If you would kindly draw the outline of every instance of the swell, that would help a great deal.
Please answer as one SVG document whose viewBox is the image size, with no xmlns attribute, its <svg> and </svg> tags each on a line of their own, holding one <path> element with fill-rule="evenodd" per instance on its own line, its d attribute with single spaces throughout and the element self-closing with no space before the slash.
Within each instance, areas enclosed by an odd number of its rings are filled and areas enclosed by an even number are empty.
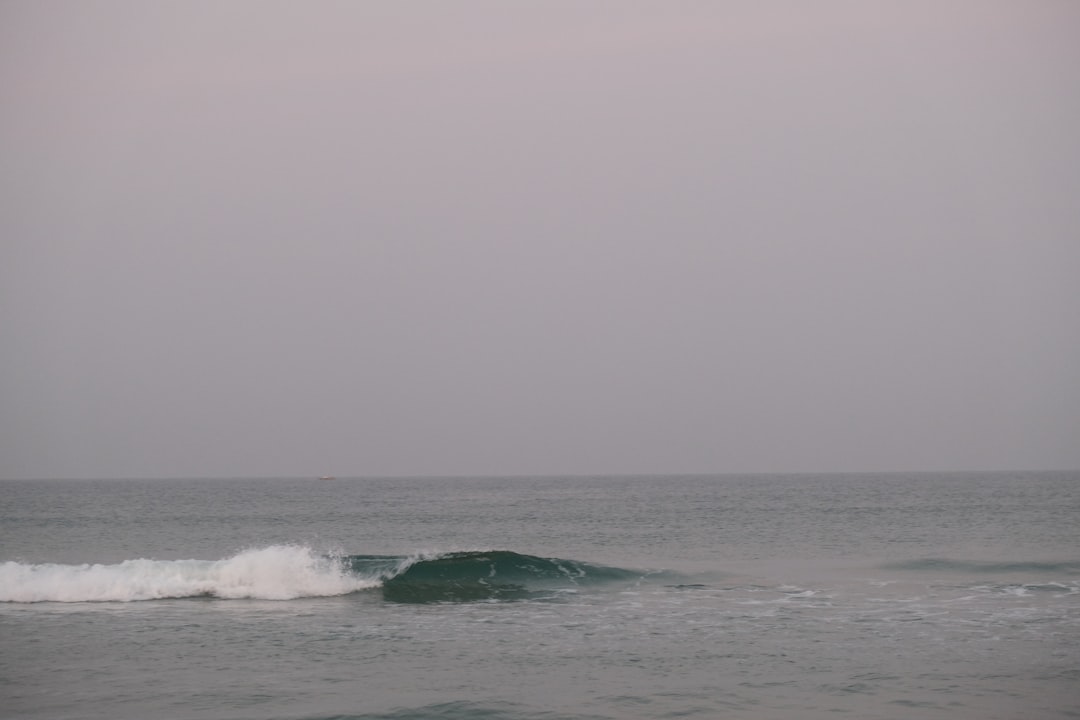
<svg viewBox="0 0 1080 720">
<path fill-rule="evenodd" d="M 502 550 L 452 552 L 406 559 L 385 577 L 382 586 L 383 599 L 394 602 L 420 603 L 489 600 L 514 600 L 550 596 L 555 591 L 576 589 L 580 587 L 618 581 L 630 581 L 641 577 L 641 573 L 623 569 L 558 558 L 545 558 Z"/>
<path fill-rule="evenodd" d="M 43 602 L 125 602 L 172 598 L 209 597 L 223 599 L 289 600 L 298 598 L 340 596 L 362 591 L 380 592 L 385 601 L 409 603 L 459 602 L 487 600 L 513 600 L 543 597 L 589 585 L 639 579 L 642 573 L 565 559 L 537 557 L 503 550 L 450 552 L 401 556 L 373 555 L 324 555 L 304 546 L 273 546 L 245 551 L 219 561 L 134 559 L 115 564 L 27 564 L 10 561 L 0 564 L 0 601 L 24 603 Z"/>
<path fill-rule="evenodd" d="M 523 705 L 506 702 L 490 702 L 449 701 L 414 707 L 406 707 L 384 712 L 329 716 L 312 720 L 598 720 L 609 716 L 586 715 L 576 712 L 572 715 L 566 715 L 549 711 L 534 711 Z"/>
<path fill-rule="evenodd" d="M 1037 561 L 971 561 L 943 558 L 922 558 L 913 560 L 887 564 L 883 568 L 893 570 L 924 571 L 942 571 L 983 574 L 1026 573 L 1041 573 L 1076 574 L 1080 573 L 1080 561 L 1059 561 L 1055 562 Z"/>
</svg>

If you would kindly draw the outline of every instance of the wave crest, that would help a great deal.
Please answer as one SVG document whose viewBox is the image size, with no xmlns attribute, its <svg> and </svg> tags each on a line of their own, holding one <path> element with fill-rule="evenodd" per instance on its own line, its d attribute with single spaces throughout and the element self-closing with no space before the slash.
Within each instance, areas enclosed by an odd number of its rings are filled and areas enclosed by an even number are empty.
<svg viewBox="0 0 1080 720">
<path fill-rule="evenodd" d="M 133 559 L 110 565 L 96 564 L 71 565 L 6 562 L 0 565 L 0 602 L 123 602 L 169 598 L 202 597 L 282 600 L 341 595 L 376 585 L 377 581 L 352 574 L 340 559 L 318 555 L 309 548 L 300 546 L 272 546 L 242 552 L 228 558 L 214 561 Z"/>
<path fill-rule="evenodd" d="M 523 599 L 550 594 L 553 589 L 568 589 L 605 582 L 636 579 L 642 576 L 637 572 L 558 558 L 545 558 L 502 550 L 452 552 L 407 559 L 384 579 L 383 596 L 387 601 L 417 603 Z"/>
<path fill-rule="evenodd" d="M 380 587 L 384 601 L 410 603 L 461 602 L 484 600 L 510 600 L 551 595 L 553 591 L 612 581 L 640 579 L 642 573 L 576 561 L 527 555 L 504 550 L 451 552 L 405 556 L 358 555 L 326 557 L 305 546 L 282 545 L 250 550 L 217 561 L 135 559 L 109 565 L 25 564 L 11 561 L 0 564 L 0 602 L 125 602 L 172 598 L 207 597 L 226 599 L 292 600 L 297 598 L 338 596 Z"/>
</svg>

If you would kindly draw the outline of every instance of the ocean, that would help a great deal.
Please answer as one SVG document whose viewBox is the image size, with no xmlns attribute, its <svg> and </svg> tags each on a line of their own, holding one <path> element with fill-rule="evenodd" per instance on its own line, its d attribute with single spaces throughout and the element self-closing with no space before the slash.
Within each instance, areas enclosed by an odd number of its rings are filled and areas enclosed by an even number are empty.
<svg viewBox="0 0 1080 720">
<path fill-rule="evenodd" d="M 247 720 L 478 718 L 508 720 L 679 718 L 778 719 L 1080 718 L 1080 473 L 1018 473 L 579 477 L 112 480 L 0 481 L 0 718 Z"/>
</svg>

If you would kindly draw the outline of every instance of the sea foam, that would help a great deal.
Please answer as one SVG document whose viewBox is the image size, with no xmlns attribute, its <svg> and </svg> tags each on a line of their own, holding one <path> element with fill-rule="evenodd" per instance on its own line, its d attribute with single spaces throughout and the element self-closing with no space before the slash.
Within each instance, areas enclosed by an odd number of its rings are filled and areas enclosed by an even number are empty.
<svg viewBox="0 0 1080 720">
<path fill-rule="evenodd" d="M 317 554 L 305 546 L 272 546 L 241 552 L 229 558 L 214 561 L 133 559 L 110 565 L 96 564 L 72 565 L 50 564 L 27 564 L 10 561 L 0 564 L 0 602 L 56 602 L 131 601 L 202 596 L 233 599 L 245 598 L 275 600 L 342 595 L 379 585 L 380 580 L 351 573 L 341 559 Z"/>
</svg>

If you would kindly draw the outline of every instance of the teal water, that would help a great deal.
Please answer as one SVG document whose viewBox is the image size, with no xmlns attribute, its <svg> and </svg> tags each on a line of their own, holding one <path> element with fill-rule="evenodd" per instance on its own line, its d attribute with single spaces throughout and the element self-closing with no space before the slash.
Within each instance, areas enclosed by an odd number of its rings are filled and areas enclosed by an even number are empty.
<svg viewBox="0 0 1080 720">
<path fill-rule="evenodd" d="M 553 478 L 293 479 L 10 481 L 0 483 L 0 718 L 522 718 L 1076 718 L 1080 710 L 1080 473 Z"/>
</svg>

